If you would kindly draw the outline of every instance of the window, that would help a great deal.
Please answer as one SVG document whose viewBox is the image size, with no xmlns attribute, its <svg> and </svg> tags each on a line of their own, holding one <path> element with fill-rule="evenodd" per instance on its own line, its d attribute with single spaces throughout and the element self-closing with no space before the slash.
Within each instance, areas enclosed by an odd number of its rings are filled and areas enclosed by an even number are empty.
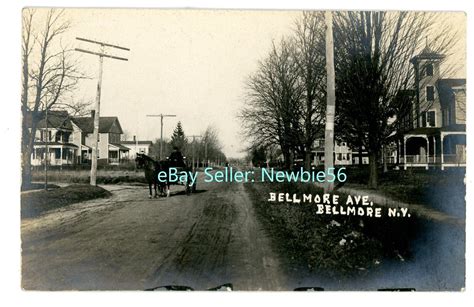
<svg viewBox="0 0 474 307">
<path fill-rule="evenodd" d="M 119 143 L 120 141 L 120 135 L 115 133 L 109 133 L 109 142 L 112 143 Z"/>
<path fill-rule="evenodd" d="M 41 133 L 41 140 L 45 142 L 47 141 L 51 141 L 52 139 L 52 131 L 47 130 L 49 131 L 42 130 Z"/>
<path fill-rule="evenodd" d="M 426 127 L 427 119 L 427 117 L 426 112 L 423 112 L 421 116 L 421 121 L 422 127 Z"/>
<path fill-rule="evenodd" d="M 436 121 L 435 116 L 436 118 L 436 112 L 434 111 L 428 111 L 426 120 L 427 122 L 426 126 L 429 127 L 435 127 L 436 125 Z"/>
<path fill-rule="evenodd" d="M 426 89 L 426 100 L 429 101 L 434 101 L 434 87 L 432 86 L 427 86 Z"/>
<path fill-rule="evenodd" d="M 426 76 L 433 76 L 433 66 L 432 64 L 428 64 L 426 67 Z"/>
<path fill-rule="evenodd" d="M 342 155 L 343 154 L 339 153 L 337 155 L 337 160 L 340 161 L 342 160 Z"/>
<path fill-rule="evenodd" d="M 422 127 L 435 127 L 436 125 L 436 111 L 432 110 L 425 112 L 422 113 L 421 119 Z"/>
<path fill-rule="evenodd" d="M 55 148 L 54 152 L 55 154 L 55 159 L 60 159 L 61 157 L 61 152 L 60 148 Z"/>
</svg>

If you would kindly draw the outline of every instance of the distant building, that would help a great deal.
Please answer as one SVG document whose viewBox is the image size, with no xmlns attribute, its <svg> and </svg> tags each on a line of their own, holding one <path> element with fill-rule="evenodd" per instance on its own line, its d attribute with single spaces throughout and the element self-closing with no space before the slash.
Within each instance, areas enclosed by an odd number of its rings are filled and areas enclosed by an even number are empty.
<svg viewBox="0 0 474 307">
<path fill-rule="evenodd" d="M 350 148 L 346 142 L 336 142 L 334 148 L 334 165 L 339 166 L 357 164 L 359 164 L 359 159 L 360 153 Z M 312 155 L 312 164 L 316 166 L 324 165 L 324 157 L 325 153 L 324 142 L 324 138 L 320 138 L 315 141 L 313 146 Z M 368 155 L 365 149 L 362 153 L 362 164 L 368 164 Z"/>
<path fill-rule="evenodd" d="M 152 141 L 142 140 L 143 141 L 138 140 L 137 141 L 135 136 L 134 135 L 134 140 L 128 141 L 121 141 L 120 144 L 125 147 L 126 147 L 130 150 L 126 152 L 125 152 L 122 158 L 125 159 L 135 159 L 137 153 L 140 153 L 148 155 L 150 154 L 150 149 L 152 145 Z"/>
</svg>

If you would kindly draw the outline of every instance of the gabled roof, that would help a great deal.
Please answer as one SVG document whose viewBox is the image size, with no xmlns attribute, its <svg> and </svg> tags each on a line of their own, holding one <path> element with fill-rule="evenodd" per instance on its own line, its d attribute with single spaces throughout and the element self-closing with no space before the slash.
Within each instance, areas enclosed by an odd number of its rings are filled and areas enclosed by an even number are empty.
<svg viewBox="0 0 474 307">
<path fill-rule="evenodd" d="M 99 133 L 117 133 L 122 134 L 123 132 L 119 122 L 118 117 L 100 117 L 99 122 Z M 92 117 L 76 117 L 71 120 L 85 133 L 93 133 L 94 125 L 94 121 Z"/>
<path fill-rule="evenodd" d="M 46 127 L 51 128 L 66 130 L 72 130 L 73 128 L 71 123 L 71 119 L 69 116 L 67 111 L 63 111 L 49 110 L 47 116 L 47 123 L 46 120 L 46 112 L 42 111 L 37 113 L 36 118 L 38 121 L 37 125 L 37 129 L 45 129 Z M 26 119 L 27 127 L 31 129 L 32 125 L 33 113 L 29 111 L 26 115 Z"/>
</svg>

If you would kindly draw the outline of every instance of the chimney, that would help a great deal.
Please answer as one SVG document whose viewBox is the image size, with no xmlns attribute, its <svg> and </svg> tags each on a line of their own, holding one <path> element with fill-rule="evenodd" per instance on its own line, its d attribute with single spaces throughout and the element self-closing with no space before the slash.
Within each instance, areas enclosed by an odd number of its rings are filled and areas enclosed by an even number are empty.
<svg viewBox="0 0 474 307">
<path fill-rule="evenodd" d="M 91 110 L 91 118 L 94 119 L 95 117 L 95 110 Z"/>
</svg>

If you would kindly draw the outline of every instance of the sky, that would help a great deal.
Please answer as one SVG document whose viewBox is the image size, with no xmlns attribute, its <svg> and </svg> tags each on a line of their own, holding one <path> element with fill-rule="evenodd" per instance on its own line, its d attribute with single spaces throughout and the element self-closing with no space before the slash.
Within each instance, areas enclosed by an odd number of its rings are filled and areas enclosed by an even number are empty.
<svg viewBox="0 0 474 307">
<path fill-rule="evenodd" d="M 130 139 L 136 134 L 139 140 L 154 140 L 160 137 L 160 119 L 145 116 L 151 114 L 175 114 L 176 118 L 165 118 L 163 136 L 168 139 L 179 120 L 182 124 L 186 135 L 199 135 L 209 126 L 215 126 L 227 157 L 243 157 L 245 144 L 237 114 L 244 104 L 245 84 L 247 77 L 256 71 L 258 62 L 268 54 L 273 40 L 277 41 L 291 33 L 296 19 L 301 15 L 301 11 L 177 10 L 167 9 L 67 9 L 64 16 L 72 22 L 72 28 L 61 38 L 62 44 L 83 49 L 98 51 L 97 45 L 76 41 L 77 36 L 131 48 L 130 52 L 114 49 L 106 49 L 106 53 L 129 58 L 127 62 L 104 58 L 101 103 L 101 116 L 118 116 L 123 129 Z M 80 82 L 74 94 L 74 100 L 95 101 L 99 62 L 98 57 L 86 54 L 77 54 L 80 67 L 91 78 Z M 460 77 L 465 77 L 464 56 L 458 54 L 452 63 L 461 67 Z M 452 18 L 452 24 L 464 31 L 464 18 Z M 455 50 L 465 51 L 464 41 Z"/>
</svg>

